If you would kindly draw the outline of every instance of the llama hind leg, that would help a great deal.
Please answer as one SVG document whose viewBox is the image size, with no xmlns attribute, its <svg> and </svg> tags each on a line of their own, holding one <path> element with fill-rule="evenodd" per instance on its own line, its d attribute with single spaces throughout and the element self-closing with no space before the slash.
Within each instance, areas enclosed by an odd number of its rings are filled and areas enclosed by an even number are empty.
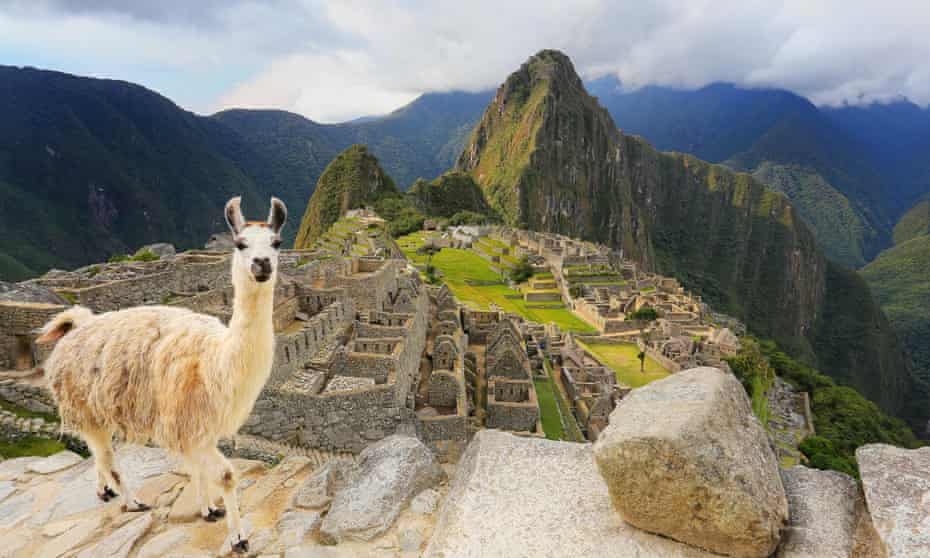
<svg viewBox="0 0 930 558">
<path fill-rule="evenodd" d="M 237 493 L 237 484 L 238 476 L 234 468 L 226 458 L 214 447 L 204 451 L 204 464 L 209 464 L 206 468 L 209 481 L 221 490 L 226 513 L 227 525 L 229 530 L 232 549 L 235 553 L 248 553 L 249 544 L 245 533 L 242 528 Z M 208 495 L 211 488 L 206 488 Z"/>
<path fill-rule="evenodd" d="M 135 512 L 149 510 L 149 506 L 137 500 L 128 486 L 122 482 L 121 476 L 116 469 L 112 444 L 112 434 L 102 429 L 89 429 L 81 432 L 95 458 L 95 462 L 98 478 L 98 497 L 106 502 L 116 497 L 121 497 L 123 510 Z"/>
<path fill-rule="evenodd" d="M 81 436 L 87 444 L 94 458 L 95 467 L 97 474 L 97 488 L 96 492 L 99 499 L 106 503 L 119 496 L 114 490 L 117 485 L 111 474 L 114 469 L 114 458 L 110 434 L 102 429 L 88 429 L 81 432 Z"/>
</svg>

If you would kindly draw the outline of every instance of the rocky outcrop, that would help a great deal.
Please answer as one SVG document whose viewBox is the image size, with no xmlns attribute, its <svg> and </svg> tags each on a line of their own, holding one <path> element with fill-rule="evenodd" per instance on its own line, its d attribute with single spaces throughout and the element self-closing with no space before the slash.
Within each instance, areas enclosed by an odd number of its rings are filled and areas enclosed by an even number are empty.
<svg viewBox="0 0 930 558">
<path fill-rule="evenodd" d="M 767 557 L 775 550 L 788 515 L 787 501 L 778 471 L 778 465 L 764 429 L 753 414 L 744 389 L 735 377 L 718 369 L 704 367 L 684 371 L 635 390 L 622 400 L 611 414 L 609 426 L 600 434 L 594 448 L 597 464 L 609 490 L 613 505 L 624 520 L 637 527 L 721 554 L 750 557 Z"/>
<path fill-rule="evenodd" d="M 135 489 L 137 497 L 153 506 L 151 511 L 144 513 L 122 513 L 119 502 L 101 503 L 95 495 L 96 474 L 91 459 L 82 459 L 68 451 L 45 458 L 31 457 L 0 461 L 0 555 L 4 558 L 144 558 L 229 556 L 226 522 L 207 523 L 197 516 L 198 503 L 188 489 L 188 480 L 176 463 L 160 449 L 126 445 L 117 450 L 117 460 L 125 482 Z M 308 556 L 368 556 L 413 557 L 414 553 L 401 554 L 405 550 L 415 550 L 431 535 L 434 523 L 432 513 L 419 506 L 417 511 L 404 509 L 382 535 L 369 542 L 346 541 L 334 547 L 323 546 L 318 537 L 324 511 L 302 509 L 294 505 L 296 492 L 315 471 L 305 456 L 290 456 L 270 469 L 264 463 L 240 459 L 231 460 L 240 475 L 239 494 L 244 526 L 249 537 L 251 555 L 273 558 Z M 372 479 L 371 486 L 380 486 L 384 479 Z"/>
<path fill-rule="evenodd" d="M 393 435 L 367 447 L 359 454 L 357 471 L 341 490 L 336 492 L 328 513 L 322 523 L 320 534 L 322 540 L 328 543 L 335 543 L 345 540 L 369 540 L 385 532 L 392 525 L 404 506 L 421 491 L 438 483 L 442 475 L 442 471 L 435 457 L 429 449 L 416 438 L 398 435 Z"/>
<path fill-rule="evenodd" d="M 476 434 L 463 456 L 437 522 L 434 534 L 424 554 L 427 558 L 528 557 L 536 556 L 626 558 L 709 558 L 712 554 L 640 530 L 623 522 L 612 508 L 605 484 L 593 462 L 591 446 L 516 436 L 495 430 L 482 430 Z"/>
<path fill-rule="evenodd" d="M 910 450 L 882 444 L 871 444 L 861 447 L 856 451 L 867 507 L 885 552 L 889 558 L 908 557 L 930 557 L 930 447 Z"/>
<path fill-rule="evenodd" d="M 776 554 L 776 558 L 804 558 L 814 556 L 822 558 L 850 558 L 858 544 L 863 546 L 867 541 L 857 541 L 857 532 L 861 521 L 869 522 L 856 481 L 847 475 L 833 471 L 823 471 L 796 465 L 782 472 L 782 478 L 789 504 L 790 520 Z"/>
<path fill-rule="evenodd" d="M 460 172 L 448 172 L 429 182 L 423 179 L 418 179 L 409 190 L 408 194 L 417 209 L 427 216 L 448 218 L 461 211 L 469 211 L 485 215 L 492 213 L 481 189 L 475 182 L 470 175 Z"/>
</svg>

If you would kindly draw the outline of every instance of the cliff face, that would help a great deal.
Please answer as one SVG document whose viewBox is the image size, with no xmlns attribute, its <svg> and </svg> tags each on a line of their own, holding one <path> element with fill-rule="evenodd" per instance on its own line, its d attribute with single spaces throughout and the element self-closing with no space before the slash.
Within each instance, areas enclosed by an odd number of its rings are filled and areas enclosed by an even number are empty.
<svg viewBox="0 0 930 558">
<path fill-rule="evenodd" d="M 337 156 L 325 169 L 319 180 L 307 206 L 296 237 L 295 249 L 307 248 L 348 210 L 363 207 L 376 201 L 383 195 L 400 195 L 392 179 L 384 173 L 375 157 L 362 145 L 353 145 Z"/>
<path fill-rule="evenodd" d="M 470 173 L 484 190 L 492 207 L 511 224 L 604 242 L 623 250 L 626 256 L 662 273 L 675 275 L 688 287 L 698 291 L 716 308 L 741 317 L 755 334 L 775 339 L 780 345 L 834 377 L 854 386 L 891 412 L 920 423 L 907 408 L 911 374 L 895 338 L 865 284 L 828 263 L 809 228 L 785 196 L 769 190 L 751 176 L 681 154 L 660 153 L 640 138 L 623 135 L 597 100 L 586 93 L 568 58 L 558 52 L 544 51 L 531 58 L 500 87 L 458 161 L 457 168 Z M 920 401 L 923 415 L 928 405 Z"/>
<path fill-rule="evenodd" d="M 653 261 L 648 229 L 633 200 L 632 187 L 620 149 L 621 135 L 608 114 L 585 90 L 570 61 L 563 53 L 543 50 L 527 62 L 500 87 L 457 162 L 457 169 L 470 173 L 483 188 L 492 207 L 511 225 L 597 240 L 622 248 L 627 256 L 646 262 Z"/>
</svg>

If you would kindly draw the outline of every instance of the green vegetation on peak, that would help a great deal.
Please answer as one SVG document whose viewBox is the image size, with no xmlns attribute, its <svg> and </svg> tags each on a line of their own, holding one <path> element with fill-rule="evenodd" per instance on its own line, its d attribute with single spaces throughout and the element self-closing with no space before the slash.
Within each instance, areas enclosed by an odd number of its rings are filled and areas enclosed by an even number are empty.
<svg viewBox="0 0 930 558">
<path fill-rule="evenodd" d="M 752 173 L 755 178 L 788 197 L 811 228 L 827 256 L 837 262 L 852 268 L 857 268 L 865 264 L 867 246 L 873 244 L 879 234 L 850 202 L 848 198 L 831 185 L 821 174 L 794 164 L 781 164 L 765 161 L 758 165 Z"/>
<path fill-rule="evenodd" d="M 908 241 L 918 236 L 930 234 L 930 200 L 922 200 L 905 213 L 900 219 L 894 228 L 893 234 L 894 242 L 897 245 Z"/>
<path fill-rule="evenodd" d="M 295 249 L 308 248 L 332 225 L 348 210 L 373 205 L 383 198 L 400 195 L 392 179 L 384 173 L 376 158 L 370 154 L 365 145 L 353 145 L 338 155 L 324 170 L 308 203 L 295 240 Z"/>
<path fill-rule="evenodd" d="M 461 212 L 467 212 L 488 215 L 491 211 L 482 191 L 469 174 L 451 171 L 429 182 L 419 178 L 411 188 L 408 193 L 417 209 L 424 214 L 433 217 L 450 218 Z"/>
<path fill-rule="evenodd" d="M 898 333 L 909 352 L 917 375 L 925 381 L 930 382 L 930 310 L 930 242 L 930 235 L 923 234 L 901 242 L 895 246 L 881 253 L 877 258 L 862 269 L 862 275 L 871 287 L 888 318 Z"/>
</svg>

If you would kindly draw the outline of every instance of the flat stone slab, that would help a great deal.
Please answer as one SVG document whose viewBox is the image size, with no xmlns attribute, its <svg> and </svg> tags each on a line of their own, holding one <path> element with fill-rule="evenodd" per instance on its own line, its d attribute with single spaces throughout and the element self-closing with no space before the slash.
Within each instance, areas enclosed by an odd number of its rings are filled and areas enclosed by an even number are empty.
<svg viewBox="0 0 930 558">
<path fill-rule="evenodd" d="M 835 471 L 824 471 L 795 465 L 781 473 L 789 504 L 790 518 L 775 556 L 779 558 L 804 558 L 814 556 L 821 558 L 847 558 L 852 556 L 860 513 L 864 511 L 857 483 L 852 477 Z"/>
<path fill-rule="evenodd" d="M 874 525 L 888 558 L 930 558 L 930 447 L 910 450 L 882 444 L 868 444 L 857 449 L 856 454 L 866 501 Z"/>
<path fill-rule="evenodd" d="M 70 451 L 62 451 L 37 461 L 28 464 L 27 470 L 39 474 L 49 474 L 57 472 L 73 466 L 81 462 L 84 459 L 79 455 Z"/>
<path fill-rule="evenodd" d="M 477 433 L 464 454 L 424 556 L 431 558 L 509 557 L 513 556 L 635 558 L 706 558 L 717 555 L 642 531 L 623 522 L 612 506 L 606 485 L 596 468 L 591 445 L 519 437 L 495 430 L 482 430 Z"/>
</svg>

